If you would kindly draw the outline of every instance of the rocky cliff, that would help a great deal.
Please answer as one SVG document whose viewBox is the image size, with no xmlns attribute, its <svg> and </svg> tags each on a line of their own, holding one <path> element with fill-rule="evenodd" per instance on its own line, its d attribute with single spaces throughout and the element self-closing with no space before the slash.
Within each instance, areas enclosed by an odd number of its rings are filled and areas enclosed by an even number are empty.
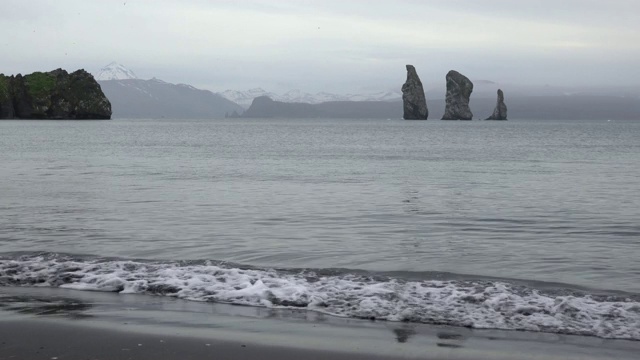
<svg viewBox="0 0 640 360">
<path fill-rule="evenodd" d="M 507 108 L 505 103 L 504 102 L 504 95 L 502 90 L 498 88 L 497 93 L 497 103 L 492 115 L 485 120 L 507 120 Z"/>
<path fill-rule="evenodd" d="M 12 82 L 12 78 L 8 77 L 3 74 L 0 74 L 0 119 L 14 118 L 14 111 L 10 83 Z"/>
<path fill-rule="evenodd" d="M 445 101 L 446 103 L 445 112 L 441 120 L 472 120 L 473 115 L 469 107 L 470 96 L 473 90 L 473 83 L 468 78 L 456 71 L 452 70 L 446 74 L 446 96 Z"/>
<path fill-rule="evenodd" d="M 0 119 L 111 119 L 111 105 L 92 75 L 81 69 L 70 74 L 60 68 L 50 72 L 37 72 L 26 75 L 6 76 L 0 73 Z"/>
<path fill-rule="evenodd" d="M 407 73 L 407 79 L 402 88 L 402 94 L 404 114 L 404 120 L 426 120 L 428 116 L 428 109 L 423 86 L 414 66 L 410 65 L 406 65 Z"/>
</svg>

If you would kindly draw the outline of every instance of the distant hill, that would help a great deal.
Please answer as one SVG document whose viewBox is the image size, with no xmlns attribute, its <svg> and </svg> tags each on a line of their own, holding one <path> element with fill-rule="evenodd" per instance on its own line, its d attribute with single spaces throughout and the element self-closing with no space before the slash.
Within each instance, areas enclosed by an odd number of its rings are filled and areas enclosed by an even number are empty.
<svg viewBox="0 0 640 360">
<path fill-rule="evenodd" d="M 291 90 L 281 94 L 267 91 L 261 88 L 256 88 L 244 91 L 227 90 L 218 94 L 246 108 L 249 107 L 254 99 L 261 96 L 266 96 L 276 101 L 290 103 L 298 103 L 317 104 L 325 102 L 367 101 L 392 101 L 401 99 L 402 95 L 399 89 L 374 93 L 354 94 L 348 94 L 344 95 L 325 92 L 320 92 L 313 94 L 297 90 Z"/>
<path fill-rule="evenodd" d="M 397 102 L 369 101 L 334 101 L 317 104 L 299 103 L 292 103 L 275 101 L 265 95 L 254 99 L 252 105 L 243 113 L 241 117 L 252 118 L 389 118 L 398 116 L 398 108 L 401 108 L 401 103 Z"/>
<path fill-rule="evenodd" d="M 581 95 L 545 96 L 522 96 L 510 97 L 505 92 L 505 101 L 508 106 L 508 119 L 551 119 L 574 120 L 605 119 L 618 120 L 640 120 L 640 99 L 636 97 Z M 251 106 L 243 113 L 241 117 L 256 118 L 379 118 L 401 119 L 402 115 L 402 101 L 336 101 L 317 104 L 297 103 L 289 103 L 271 100 L 267 97 L 260 97 L 255 99 Z M 486 118 L 492 113 L 496 103 L 496 98 L 476 98 L 472 96 L 470 104 L 475 119 Z M 438 120 L 443 116 L 445 103 L 444 99 L 428 100 L 429 114 L 429 120 Z"/>
<path fill-rule="evenodd" d="M 103 91 L 112 104 L 113 118 L 172 118 L 183 119 L 206 118 L 222 118 L 234 112 L 241 113 L 245 110 L 237 104 L 207 90 L 201 90 L 189 85 L 168 83 L 154 78 L 150 80 L 133 79 L 113 80 L 104 80 L 98 81 Z"/>
</svg>

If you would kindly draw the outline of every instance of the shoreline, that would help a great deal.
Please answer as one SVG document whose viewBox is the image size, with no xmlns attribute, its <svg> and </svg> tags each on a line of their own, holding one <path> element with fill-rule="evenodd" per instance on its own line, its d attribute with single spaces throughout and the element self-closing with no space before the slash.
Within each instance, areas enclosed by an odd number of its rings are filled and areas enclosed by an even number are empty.
<svg viewBox="0 0 640 360">
<path fill-rule="evenodd" d="M 390 357 L 361 353 L 349 353 L 264 345 L 243 341 L 235 342 L 213 338 L 192 337 L 178 333 L 164 335 L 80 326 L 72 322 L 50 321 L 30 319 L 26 320 L 0 321 L 0 359 L 104 359 L 115 360 L 136 359 L 141 360 L 166 359 L 201 359 L 218 358 L 241 359 L 326 359 L 390 359 Z"/>
<path fill-rule="evenodd" d="M 277 358 L 284 359 L 322 359 L 514 359 L 635 359 L 640 349 L 640 341 L 610 340 L 583 336 L 496 330 L 479 330 L 446 326 L 387 322 L 340 318 L 302 310 L 271 309 L 187 301 L 164 297 L 140 295 L 128 295 L 46 288 L 24 288 L 2 287 L 0 293 L 0 359 L 20 358 L 69 359 L 86 358 L 109 359 L 197 359 L 213 357 L 253 359 Z"/>
</svg>

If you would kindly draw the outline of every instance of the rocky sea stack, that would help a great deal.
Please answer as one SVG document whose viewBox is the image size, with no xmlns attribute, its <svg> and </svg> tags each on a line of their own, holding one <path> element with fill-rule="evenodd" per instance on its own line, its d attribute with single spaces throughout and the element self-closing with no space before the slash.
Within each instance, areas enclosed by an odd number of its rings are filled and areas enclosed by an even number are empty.
<svg viewBox="0 0 640 360">
<path fill-rule="evenodd" d="M 6 76 L 0 73 L 0 119 L 111 119 L 111 105 L 93 76 L 84 70 L 78 70 L 70 74 L 61 68 L 50 72 L 36 72 L 26 75 Z"/>
<path fill-rule="evenodd" d="M 407 73 L 407 79 L 401 88 L 403 95 L 402 94 L 404 113 L 404 120 L 426 120 L 428 116 L 428 110 L 423 86 L 419 77 L 413 65 L 406 65 Z"/>
<path fill-rule="evenodd" d="M 470 96 L 473 90 L 473 83 L 468 78 L 456 71 L 452 70 L 446 74 L 446 105 L 444 114 L 442 120 L 472 120 L 473 115 L 470 109 L 469 104 Z"/>
<path fill-rule="evenodd" d="M 502 90 L 498 88 L 497 93 L 497 102 L 496 107 L 492 115 L 485 120 L 507 120 L 507 108 L 505 103 L 504 102 L 504 95 Z"/>
</svg>

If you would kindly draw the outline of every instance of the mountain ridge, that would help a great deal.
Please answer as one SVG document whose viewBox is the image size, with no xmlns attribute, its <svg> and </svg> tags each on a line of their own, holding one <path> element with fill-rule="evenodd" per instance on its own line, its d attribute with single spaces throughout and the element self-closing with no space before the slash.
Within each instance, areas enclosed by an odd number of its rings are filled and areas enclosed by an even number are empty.
<svg viewBox="0 0 640 360">
<path fill-rule="evenodd" d="M 164 117 L 185 118 L 212 118 L 243 116 L 255 98 L 266 95 L 276 103 L 269 103 L 274 115 L 279 112 L 286 117 L 288 112 L 282 104 L 305 104 L 292 106 L 297 109 L 307 109 L 312 117 L 373 118 L 401 118 L 401 88 L 371 93 L 341 95 L 328 92 L 309 93 L 295 89 L 279 94 L 258 87 L 243 91 L 229 90 L 219 93 L 197 88 L 188 84 L 172 84 L 156 78 L 145 80 L 137 78 L 133 72 L 120 64 L 113 62 L 102 69 L 109 68 L 114 71 L 105 73 L 107 78 L 128 77 L 124 79 L 98 80 L 107 96 L 112 101 L 113 116 L 117 118 L 160 118 Z M 564 119 L 585 118 L 640 119 L 640 90 L 636 87 L 571 87 L 506 84 L 484 79 L 476 81 L 470 104 L 479 118 L 489 116 L 494 109 L 496 92 L 500 88 L 504 90 L 505 101 L 509 106 L 511 118 L 555 118 Z M 433 107 L 435 116 L 442 112 L 445 92 L 444 83 L 433 86 L 433 82 L 425 81 L 432 87 L 425 87 L 426 98 L 429 108 Z M 253 109 L 247 116 L 260 117 L 260 111 Z M 573 113 L 568 113 L 572 106 L 581 107 Z M 305 105 L 313 105 L 312 109 Z"/>
<path fill-rule="evenodd" d="M 317 104 L 325 102 L 340 101 L 393 101 L 401 98 L 402 95 L 399 89 L 396 91 L 391 90 L 374 93 L 354 94 L 346 94 L 344 95 L 326 92 L 320 92 L 313 94 L 296 89 L 290 90 L 280 94 L 268 91 L 261 88 L 254 88 L 243 91 L 233 90 L 228 90 L 218 93 L 222 96 L 246 108 L 250 106 L 254 99 L 261 96 L 267 96 L 275 101 L 291 103 L 298 103 Z"/>
<path fill-rule="evenodd" d="M 104 80 L 98 81 L 103 91 L 112 103 L 113 118 L 172 118 L 183 119 L 206 118 L 223 118 L 227 115 L 245 110 L 240 106 L 211 91 L 199 89 L 187 84 L 172 84 L 156 78 L 148 80 L 136 79 L 112 80 Z"/>
</svg>

